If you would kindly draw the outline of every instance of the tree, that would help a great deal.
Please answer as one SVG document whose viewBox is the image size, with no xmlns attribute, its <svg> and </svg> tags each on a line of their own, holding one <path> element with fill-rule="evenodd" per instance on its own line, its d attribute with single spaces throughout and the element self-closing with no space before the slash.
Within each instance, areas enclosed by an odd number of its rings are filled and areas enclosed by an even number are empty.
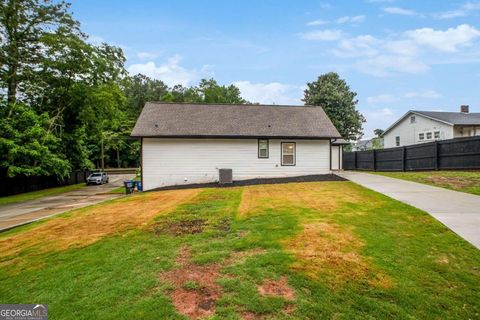
<svg viewBox="0 0 480 320">
<path fill-rule="evenodd" d="M 358 102 L 355 92 L 351 91 L 345 80 L 341 79 L 338 74 L 332 72 L 319 76 L 317 80 L 307 84 L 307 88 L 304 92 L 304 101 L 306 105 L 321 106 L 329 117 L 343 138 L 347 140 L 357 140 L 363 135 L 362 130 L 362 123 L 366 121 L 362 114 L 356 108 Z"/>
<path fill-rule="evenodd" d="M 16 103 L 12 108 L 8 109 L 4 103 L 0 109 L 0 167 L 7 176 L 24 175 L 55 175 L 59 177 L 63 177 L 67 176 L 71 169 L 70 165 L 61 152 L 60 139 L 55 136 L 52 131 L 52 122 L 46 113 L 39 115 L 32 109 L 20 103 Z"/>
<path fill-rule="evenodd" d="M 46 40 L 54 36 L 58 39 L 73 34 L 79 34 L 78 22 L 74 20 L 68 11 L 70 4 L 63 2 L 54 3 L 48 0 L 0 0 L 0 79 L 7 87 L 7 100 L 9 107 L 16 102 L 19 86 L 28 82 L 41 81 L 35 77 L 38 65 L 48 48 L 48 44 Z"/>
<path fill-rule="evenodd" d="M 375 128 L 374 133 L 377 137 L 381 137 L 381 136 L 384 132 L 384 130 L 380 129 L 376 129 Z"/>
</svg>

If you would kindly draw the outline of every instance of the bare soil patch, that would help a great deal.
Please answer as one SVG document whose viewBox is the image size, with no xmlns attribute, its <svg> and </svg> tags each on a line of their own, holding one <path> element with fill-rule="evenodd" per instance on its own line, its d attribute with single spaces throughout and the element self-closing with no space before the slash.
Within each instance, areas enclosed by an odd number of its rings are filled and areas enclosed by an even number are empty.
<svg viewBox="0 0 480 320">
<path fill-rule="evenodd" d="M 206 225 L 206 220 L 202 219 L 195 219 L 191 220 L 185 220 L 165 223 L 163 222 L 156 223 L 153 227 L 155 234 L 167 234 L 175 236 L 180 236 L 190 234 L 195 234 L 202 233 Z"/>
<path fill-rule="evenodd" d="M 289 286 L 288 281 L 286 277 L 281 278 L 276 280 L 269 280 L 265 281 L 257 287 L 259 293 L 263 296 L 276 296 L 284 298 L 286 300 L 294 300 L 295 296 L 294 290 Z"/>
<path fill-rule="evenodd" d="M 392 286 L 392 282 L 388 276 L 380 272 L 371 266 L 370 261 L 359 253 L 360 249 L 365 243 L 357 237 L 349 230 L 336 225 L 324 222 L 317 222 L 304 225 L 304 229 L 301 233 L 286 243 L 287 250 L 296 256 L 297 260 L 292 266 L 293 269 L 304 273 L 311 278 L 317 279 L 323 275 L 328 275 L 329 281 L 334 288 L 346 282 L 354 280 L 365 279 L 372 285 L 384 288 L 388 288 Z"/>
<path fill-rule="evenodd" d="M 9 256 L 17 255 L 21 252 L 29 249 L 36 254 L 45 252 L 62 250 L 72 247 L 82 247 L 93 243 L 106 236 L 123 232 L 148 225 L 155 216 L 168 213 L 180 204 L 190 200 L 202 190 L 199 189 L 186 190 L 151 192 L 123 199 L 117 201 L 80 209 L 74 211 L 68 216 L 55 218 L 30 229 L 17 234 L 0 238 L 0 265 L 12 263 L 16 259 L 3 259 Z"/>
<path fill-rule="evenodd" d="M 427 177 L 426 180 L 431 183 L 439 185 L 445 185 L 450 187 L 454 189 L 461 189 L 474 186 L 479 183 L 474 181 L 470 179 L 462 177 L 441 176 L 435 175 L 434 175 Z"/>
<path fill-rule="evenodd" d="M 198 265 L 191 262 L 191 250 L 187 247 L 182 247 L 176 260 L 177 267 L 171 270 L 160 273 L 159 278 L 163 281 L 172 285 L 173 289 L 168 293 L 177 311 L 181 314 L 191 319 L 197 319 L 212 316 L 215 312 L 216 302 L 221 296 L 222 292 L 221 288 L 216 282 L 221 275 L 220 270 L 225 266 L 238 263 L 241 259 L 263 253 L 264 249 L 254 249 L 242 252 L 231 253 L 231 256 L 221 263 L 215 263 L 203 265 Z"/>
<path fill-rule="evenodd" d="M 268 209 L 273 209 L 283 207 L 304 207 L 325 212 L 331 212 L 335 210 L 345 203 L 359 203 L 366 199 L 358 194 L 356 190 L 352 188 L 344 188 L 344 183 L 340 182 L 314 182 L 312 183 L 295 183 L 279 185 L 262 185 L 245 187 L 242 196 L 242 200 L 239 209 L 239 215 L 242 217 L 247 217 Z"/>
</svg>

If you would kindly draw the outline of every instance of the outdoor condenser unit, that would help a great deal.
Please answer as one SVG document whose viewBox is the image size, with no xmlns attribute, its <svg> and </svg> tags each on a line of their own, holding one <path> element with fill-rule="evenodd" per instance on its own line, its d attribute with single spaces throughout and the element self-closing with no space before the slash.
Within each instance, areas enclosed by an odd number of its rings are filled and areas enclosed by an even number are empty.
<svg viewBox="0 0 480 320">
<path fill-rule="evenodd" d="M 230 184 L 233 182 L 232 179 L 232 169 L 219 169 L 219 184 Z"/>
</svg>

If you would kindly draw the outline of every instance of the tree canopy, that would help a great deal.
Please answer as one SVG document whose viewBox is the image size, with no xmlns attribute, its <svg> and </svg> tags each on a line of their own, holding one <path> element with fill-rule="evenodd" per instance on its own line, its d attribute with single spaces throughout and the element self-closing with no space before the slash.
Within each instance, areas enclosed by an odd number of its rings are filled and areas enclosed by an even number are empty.
<svg viewBox="0 0 480 320">
<path fill-rule="evenodd" d="M 304 92 L 304 101 L 306 105 L 321 106 L 329 117 L 343 138 L 347 140 L 358 140 L 362 135 L 362 123 L 366 121 L 362 114 L 356 108 L 358 101 L 356 97 L 357 94 L 350 89 L 345 80 L 341 79 L 337 73 L 331 72 L 319 76 L 317 80 L 307 84 L 307 88 Z"/>
</svg>

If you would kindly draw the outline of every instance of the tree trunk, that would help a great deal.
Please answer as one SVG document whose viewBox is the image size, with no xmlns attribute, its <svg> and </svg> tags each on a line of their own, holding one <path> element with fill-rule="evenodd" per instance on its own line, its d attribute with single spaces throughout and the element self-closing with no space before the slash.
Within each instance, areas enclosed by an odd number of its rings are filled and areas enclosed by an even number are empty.
<svg viewBox="0 0 480 320">
<path fill-rule="evenodd" d="M 120 155 L 118 147 L 116 150 L 117 158 L 117 167 L 120 168 L 121 166 L 120 159 Z"/>
<path fill-rule="evenodd" d="M 10 108 L 14 105 L 16 101 L 17 85 L 17 66 L 15 65 L 11 65 L 9 69 L 9 70 L 7 78 L 7 101 Z"/>
<path fill-rule="evenodd" d="M 103 137 L 101 140 L 101 168 L 103 172 L 104 169 L 104 146 Z"/>
</svg>

